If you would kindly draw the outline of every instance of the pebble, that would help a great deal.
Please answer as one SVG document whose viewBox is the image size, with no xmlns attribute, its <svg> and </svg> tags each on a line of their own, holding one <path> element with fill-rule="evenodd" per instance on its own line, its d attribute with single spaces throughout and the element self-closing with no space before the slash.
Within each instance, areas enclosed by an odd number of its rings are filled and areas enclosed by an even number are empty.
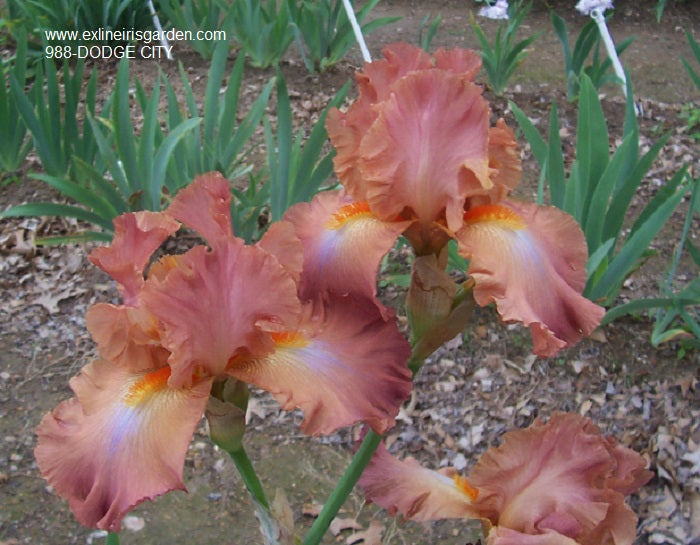
<svg viewBox="0 0 700 545">
<path fill-rule="evenodd" d="M 145 520 L 141 517 L 131 515 L 124 517 L 122 522 L 124 527 L 129 530 L 136 532 L 142 530 L 145 526 Z"/>
<path fill-rule="evenodd" d="M 459 471 L 461 471 L 466 467 L 468 463 L 466 457 L 461 453 L 459 453 L 453 458 L 452 462 L 452 466 Z"/>
</svg>

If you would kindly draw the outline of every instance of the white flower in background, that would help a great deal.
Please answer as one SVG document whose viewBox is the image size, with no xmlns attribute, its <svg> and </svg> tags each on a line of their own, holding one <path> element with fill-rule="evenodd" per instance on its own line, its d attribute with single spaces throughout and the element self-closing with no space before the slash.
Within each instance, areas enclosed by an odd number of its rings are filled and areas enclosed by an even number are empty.
<svg viewBox="0 0 700 545">
<path fill-rule="evenodd" d="M 585 15 L 590 15 L 593 10 L 598 10 L 602 12 L 608 9 L 613 9 L 613 4 L 612 0 L 580 0 L 576 5 L 576 9 L 580 12 Z"/>
<path fill-rule="evenodd" d="M 492 19 L 508 19 L 508 4 L 507 0 L 498 0 L 494 5 L 482 7 L 478 12 L 478 15 L 484 17 Z"/>
</svg>

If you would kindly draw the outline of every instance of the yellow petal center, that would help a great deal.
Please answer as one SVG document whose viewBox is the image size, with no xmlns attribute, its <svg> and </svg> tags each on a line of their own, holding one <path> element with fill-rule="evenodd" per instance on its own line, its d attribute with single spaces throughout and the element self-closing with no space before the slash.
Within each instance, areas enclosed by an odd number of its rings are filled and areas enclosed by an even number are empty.
<svg viewBox="0 0 700 545">
<path fill-rule="evenodd" d="M 288 348 L 302 348 L 308 345 L 309 341 L 304 335 L 299 332 L 272 332 L 271 336 L 277 347 Z"/>
<path fill-rule="evenodd" d="M 329 230 L 337 230 L 343 227 L 349 221 L 363 217 L 374 217 L 370 210 L 368 202 L 363 201 L 353 203 L 343 206 L 336 212 L 332 216 L 326 223 L 325 228 Z"/>
<path fill-rule="evenodd" d="M 509 208 L 498 205 L 483 205 L 476 206 L 468 210 L 464 215 L 464 219 L 465 223 L 470 224 L 485 222 L 496 222 L 501 224 L 505 227 L 511 229 L 516 230 L 525 228 L 525 224 L 521 216 Z"/>
<path fill-rule="evenodd" d="M 155 393 L 167 387 L 167 382 L 171 374 L 171 370 L 169 366 L 165 366 L 154 371 L 146 374 L 134 383 L 129 389 L 122 399 L 125 404 L 132 407 L 140 404 L 146 399 Z"/>
<path fill-rule="evenodd" d="M 478 489 L 475 488 L 470 485 L 466 478 L 456 473 L 453 477 L 454 482 L 458 489 L 469 497 L 472 502 L 477 499 L 479 493 Z"/>
</svg>

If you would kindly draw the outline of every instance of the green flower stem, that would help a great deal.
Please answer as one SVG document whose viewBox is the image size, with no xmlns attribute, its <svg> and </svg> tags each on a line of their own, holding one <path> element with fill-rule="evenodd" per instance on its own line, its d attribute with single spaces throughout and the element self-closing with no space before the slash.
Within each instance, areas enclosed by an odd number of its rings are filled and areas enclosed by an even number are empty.
<svg viewBox="0 0 700 545">
<path fill-rule="evenodd" d="M 407 362 L 407 365 L 412 374 L 414 378 L 415 376 L 425 361 L 425 358 L 417 357 L 412 355 Z"/>
<path fill-rule="evenodd" d="M 106 545 L 119 545 L 119 536 L 118 534 L 113 532 L 109 532 L 106 539 Z"/>
<path fill-rule="evenodd" d="M 238 471 L 251 495 L 256 501 L 269 510 L 270 508 L 261 483 L 247 454 L 242 446 L 236 450 L 228 451 L 235 464 Z"/>
<path fill-rule="evenodd" d="M 369 430 L 347 469 L 337 484 L 331 495 L 303 541 L 303 545 L 318 545 L 341 507 L 351 492 L 381 441 L 381 437 L 372 430 Z"/>
</svg>

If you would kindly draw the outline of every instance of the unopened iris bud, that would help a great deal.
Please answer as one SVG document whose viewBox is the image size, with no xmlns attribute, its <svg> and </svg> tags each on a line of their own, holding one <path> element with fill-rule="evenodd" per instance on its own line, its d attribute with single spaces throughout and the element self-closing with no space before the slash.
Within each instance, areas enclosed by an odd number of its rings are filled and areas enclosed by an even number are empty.
<svg viewBox="0 0 700 545">
<path fill-rule="evenodd" d="M 453 338 L 467 327 L 475 303 L 471 295 L 472 283 L 462 286 L 457 285 L 438 263 L 438 259 L 435 255 L 418 256 L 414 261 L 411 280 L 406 302 L 408 316 L 413 334 L 413 348 L 412 359 L 422 361 L 444 343 Z"/>
<path fill-rule="evenodd" d="M 245 430 L 245 420 L 248 397 L 248 387 L 246 383 L 232 378 L 228 378 L 213 385 L 211 394 L 207 403 L 205 413 L 209 426 L 211 440 L 217 445 L 228 452 L 239 450 L 242 445 L 242 440 Z"/>
</svg>

